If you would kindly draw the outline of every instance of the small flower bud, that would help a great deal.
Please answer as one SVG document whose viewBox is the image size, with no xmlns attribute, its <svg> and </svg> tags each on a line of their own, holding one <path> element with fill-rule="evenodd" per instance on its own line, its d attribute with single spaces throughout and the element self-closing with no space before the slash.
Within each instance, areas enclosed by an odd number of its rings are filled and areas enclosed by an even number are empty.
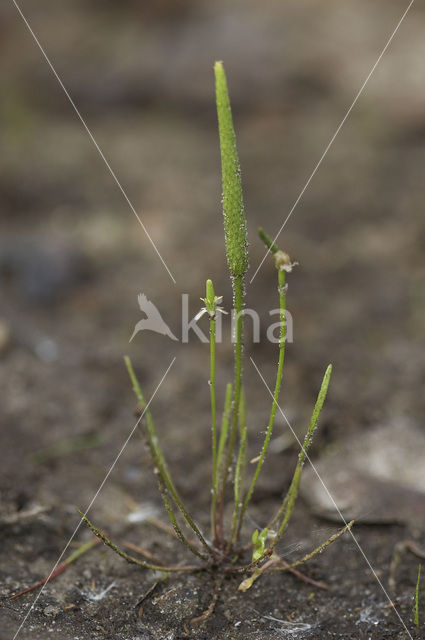
<svg viewBox="0 0 425 640">
<path fill-rule="evenodd" d="M 196 316 L 197 320 L 207 312 L 211 319 L 214 319 L 217 311 L 224 313 L 228 313 L 219 306 L 222 301 L 222 296 L 215 296 L 215 293 L 212 281 L 209 278 L 206 282 L 206 298 L 200 298 L 205 304 L 205 305 Z"/>
<path fill-rule="evenodd" d="M 287 272 L 291 272 L 294 266 L 299 264 L 296 262 L 291 262 L 291 259 L 289 255 L 281 250 L 274 253 L 274 258 L 277 269 L 283 270 Z"/>
</svg>

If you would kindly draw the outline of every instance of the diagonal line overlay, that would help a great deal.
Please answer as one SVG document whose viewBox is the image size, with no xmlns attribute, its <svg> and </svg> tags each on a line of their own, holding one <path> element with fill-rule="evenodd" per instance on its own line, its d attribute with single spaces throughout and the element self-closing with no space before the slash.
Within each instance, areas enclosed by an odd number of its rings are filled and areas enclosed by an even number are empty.
<svg viewBox="0 0 425 640">
<path fill-rule="evenodd" d="M 128 205 L 135 216 L 167 272 L 174 284 L 177 284 L 174 277 L 145 226 L 111 166 L 97 142 L 94 136 L 80 112 L 44 49 L 21 9 L 15 0 L 12 1 L 22 19 L 37 45 L 51 70 L 56 79 L 61 87 L 92 142 L 97 150 L 122 194 Z"/>
<path fill-rule="evenodd" d="M 177 357 L 174 357 L 162 377 L 145 407 L 142 414 L 133 427 L 131 431 L 114 460 L 103 480 L 89 504 L 84 513 L 85 517 L 87 515 L 94 503 L 125 449 L 157 393 L 174 363 Z M 51 577 L 67 550 L 72 541 L 80 528 L 84 518 L 81 518 L 64 548 L 52 569 L 45 583 L 41 588 L 23 619 L 12 640 L 16 640 L 25 623 L 43 592 Z"/>
<path fill-rule="evenodd" d="M 415 1 L 411 0 L 409 4 L 400 19 L 391 35 L 356 95 L 353 101 L 329 142 L 312 172 L 297 198 L 280 228 L 272 242 L 275 243 L 304 194 L 323 161 L 336 138 L 352 111 L 366 86 L 382 58 L 386 52 L 406 16 Z M 269 252 L 267 250 L 250 281 L 252 283 L 263 264 Z"/>
<path fill-rule="evenodd" d="M 350 528 L 349 532 L 353 540 L 360 552 L 373 575 L 404 628 L 410 640 L 414 640 L 401 616 L 396 608 L 394 603 L 372 566 L 369 560 Z M 301 449 L 304 447 L 295 432 L 288 419 L 279 404 L 275 402 L 273 393 L 252 357 L 250 355 L 250 360 L 256 371 L 273 400 L 296 440 Z M 348 524 L 342 513 L 310 458 L 306 452 L 306 458 L 310 464 L 313 470 L 345 526 Z"/>
</svg>

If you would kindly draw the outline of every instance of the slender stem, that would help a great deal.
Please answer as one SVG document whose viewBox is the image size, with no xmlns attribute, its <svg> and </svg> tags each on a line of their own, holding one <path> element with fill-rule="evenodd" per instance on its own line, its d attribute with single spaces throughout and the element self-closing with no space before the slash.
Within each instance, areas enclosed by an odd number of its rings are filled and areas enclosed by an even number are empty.
<svg viewBox="0 0 425 640">
<path fill-rule="evenodd" d="M 165 572 L 176 572 L 185 571 L 202 570 L 206 568 L 205 566 L 168 566 L 158 565 L 139 560 L 128 554 L 121 549 L 105 536 L 105 534 L 95 527 L 87 517 L 79 510 L 80 515 L 93 532 L 104 544 L 112 549 L 112 550 L 131 564 L 135 564 L 144 568 L 154 570 Z"/>
<path fill-rule="evenodd" d="M 230 436 L 229 446 L 227 454 L 227 467 L 230 466 L 237 435 L 239 418 L 240 402 L 242 383 L 242 365 L 243 343 L 243 307 L 244 287 L 243 276 L 236 276 L 233 281 L 234 297 L 235 323 L 235 358 L 234 381 L 234 392 L 233 405 L 232 424 Z"/>
<path fill-rule="evenodd" d="M 209 545 L 186 509 L 174 485 L 159 443 L 155 427 L 151 413 L 147 406 L 146 402 L 129 357 L 125 357 L 125 362 L 130 378 L 132 382 L 134 391 L 138 400 L 145 412 L 148 442 L 154 462 L 158 470 L 159 476 L 177 507 L 180 511 L 189 526 L 193 531 L 203 546 L 215 561 L 216 555 Z M 171 518 L 171 506 L 164 500 L 165 505 L 173 526 L 175 528 L 175 517 Z M 182 537 L 186 540 L 185 544 L 191 549 L 191 546 L 180 530 Z"/>
<path fill-rule="evenodd" d="M 217 465 L 218 473 L 222 472 L 223 457 L 227 441 L 228 435 L 229 422 L 231 413 L 231 408 L 233 392 L 233 388 L 232 383 L 228 383 L 226 387 L 225 399 L 224 408 L 222 419 L 220 435 L 218 447 L 217 460 Z"/>
<path fill-rule="evenodd" d="M 241 393 L 239 417 L 240 445 L 240 449 L 238 453 L 237 468 L 237 473 L 235 473 L 235 496 L 238 496 L 237 504 L 239 509 L 243 506 L 240 504 L 242 497 L 245 481 L 247 457 L 247 438 L 246 407 L 246 400 L 244 390 L 242 387 Z"/>
<path fill-rule="evenodd" d="M 217 536 L 217 525 L 216 520 L 217 498 L 218 489 L 217 474 L 217 429 L 216 406 L 215 373 L 215 337 L 216 327 L 215 316 L 210 318 L 210 396 L 211 408 L 212 430 L 212 492 L 211 515 L 211 535 L 215 540 Z"/>
<path fill-rule="evenodd" d="M 279 398 L 282 382 L 285 351 L 286 333 L 286 317 L 285 319 L 286 306 L 285 271 L 282 269 L 278 269 L 278 286 L 280 306 L 280 328 L 279 357 L 272 405 L 268 424 L 260 456 L 257 464 L 256 469 L 239 515 L 239 520 L 236 537 L 237 541 L 239 538 L 244 516 L 254 490 L 263 465 L 272 434 Z"/>
<path fill-rule="evenodd" d="M 182 543 L 185 546 L 195 555 L 201 559 L 206 561 L 207 556 L 199 551 L 186 537 L 183 533 L 178 523 L 171 506 L 164 480 L 160 473 L 159 480 L 159 488 L 166 510 L 171 522 L 174 531 L 177 537 Z"/>
<path fill-rule="evenodd" d="M 234 382 L 233 391 L 232 418 L 230 434 L 223 473 L 221 491 L 219 500 L 220 518 L 222 521 L 224 506 L 224 500 L 228 474 L 237 437 L 242 378 L 243 328 L 243 308 L 244 286 L 243 276 L 235 276 L 232 281 L 233 287 L 235 322 L 235 342 L 234 365 Z"/>
<path fill-rule="evenodd" d="M 232 522 L 231 534 L 228 542 L 227 553 L 229 553 L 235 539 L 238 520 L 241 508 L 242 508 L 242 497 L 245 475 L 247 452 L 247 430 L 245 404 L 245 396 L 242 388 L 241 395 L 239 417 L 240 427 L 240 444 L 235 471 L 234 482 L 234 508 Z"/>
<path fill-rule="evenodd" d="M 220 479 L 218 479 L 218 484 L 223 482 L 224 469 L 223 460 L 228 437 L 229 423 L 231 414 L 231 410 L 233 391 L 232 383 L 228 383 L 226 388 L 225 401 L 219 441 L 218 447 L 217 462 L 218 474 L 220 475 Z M 215 538 L 215 546 L 219 546 L 220 541 L 222 544 L 224 535 L 223 526 L 223 511 L 221 507 L 221 501 L 219 507 L 217 527 L 217 534 Z"/>
</svg>

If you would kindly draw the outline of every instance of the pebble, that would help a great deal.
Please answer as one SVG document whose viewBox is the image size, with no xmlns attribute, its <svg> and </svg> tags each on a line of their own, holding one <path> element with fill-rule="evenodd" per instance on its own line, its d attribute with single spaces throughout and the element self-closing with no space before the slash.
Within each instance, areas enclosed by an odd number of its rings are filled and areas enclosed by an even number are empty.
<svg viewBox="0 0 425 640">
<path fill-rule="evenodd" d="M 43 611 L 44 616 L 49 616 L 54 617 L 58 615 L 61 611 L 60 607 L 56 605 L 48 605 Z"/>
</svg>

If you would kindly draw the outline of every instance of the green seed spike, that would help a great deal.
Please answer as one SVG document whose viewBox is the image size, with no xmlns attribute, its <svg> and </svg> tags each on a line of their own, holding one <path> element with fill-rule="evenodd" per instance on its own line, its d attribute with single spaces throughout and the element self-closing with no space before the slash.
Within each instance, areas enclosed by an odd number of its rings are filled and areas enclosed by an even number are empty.
<svg viewBox="0 0 425 640">
<path fill-rule="evenodd" d="M 273 241 L 265 232 L 262 227 L 258 227 L 258 232 L 259 236 L 264 243 L 270 251 L 270 252 L 274 254 L 278 251 L 278 246 Z"/>
<path fill-rule="evenodd" d="M 212 282 L 209 278 L 206 282 L 206 297 L 205 301 L 209 303 L 210 304 L 214 304 L 215 299 L 215 295 L 213 283 Z"/>
<path fill-rule="evenodd" d="M 222 189 L 224 224 L 227 259 L 230 271 L 233 276 L 243 276 L 248 268 L 247 231 L 243 200 L 240 167 L 237 151 L 235 135 L 225 72 L 222 62 L 216 62 L 214 67 L 216 86 L 216 97 L 219 131 L 222 172 Z"/>
</svg>

